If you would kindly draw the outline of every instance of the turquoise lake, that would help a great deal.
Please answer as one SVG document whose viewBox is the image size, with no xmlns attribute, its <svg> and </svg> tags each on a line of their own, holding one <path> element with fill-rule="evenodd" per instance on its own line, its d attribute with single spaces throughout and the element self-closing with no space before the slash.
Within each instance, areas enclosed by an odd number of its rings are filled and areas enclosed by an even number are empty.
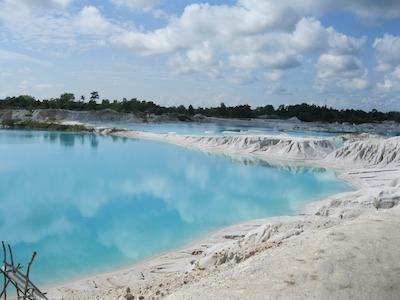
<svg viewBox="0 0 400 300">
<path fill-rule="evenodd" d="M 351 189 L 345 184 L 337 180 L 333 172 L 320 169 L 281 169 L 272 167 L 267 164 L 241 160 L 233 160 L 223 156 L 211 155 L 167 144 L 141 140 L 101 137 L 96 135 L 33 131 L 12 131 L 0 130 L 0 238 L 12 245 L 18 261 L 25 265 L 33 251 L 37 251 L 38 255 L 32 270 L 35 281 L 41 284 L 50 284 L 97 272 L 110 271 L 153 255 L 177 248 L 215 230 L 240 221 L 271 216 L 294 214 L 303 203 Z"/>
</svg>

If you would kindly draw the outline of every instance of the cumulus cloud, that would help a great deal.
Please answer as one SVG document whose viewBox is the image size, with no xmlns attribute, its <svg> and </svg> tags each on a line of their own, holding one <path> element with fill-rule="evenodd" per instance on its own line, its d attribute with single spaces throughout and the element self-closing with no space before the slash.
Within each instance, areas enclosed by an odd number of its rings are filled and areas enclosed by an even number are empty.
<svg viewBox="0 0 400 300">
<path fill-rule="evenodd" d="M 107 19 L 102 16 L 100 12 L 96 7 L 92 6 L 85 6 L 79 13 L 76 19 L 76 23 L 78 27 L 82 32 L 90 34 L 105 34 L 109 32 L 109 31 L 113 26 Z"/>
<path fill-rule="evenodd" d="M 205 41 L 212 40 L 217 43 L 226 42 L 237 37 L 237 35 L 255 34 L 261 31 L 266 26 L 270 25 L 270 20 L 264 17 L 258 12 L 246 10 L 245 8 L 237 6 L 198 4 L 187 5 L 180 17 L 172 18 L 167 26 L 153 31 L 145 32 L 127 32 L 113 39 L 115 43 L 129 48 L 134 51 L 144 54 L 159 54 L 166 53 L 183 48 L 189 48 L 204 43 Z"/>
<path fill-rule="evenodd" d="M 368 74 L 367 70 L 363 67 L 360 59 L 353 55 L 346 55 L 324 54 L 319 57 L 317 64 L 317 85 L 324 90 L 326 86 L 332 86 L 332 84 L 348 90 L 361 90 L 367 88 L 369 84 L 367 76 Z"/>
<path fill-rule="evenodd" d="M 237 54 L 230 56 L 230 65 L 234 67 L 246 69 L 257 69 L 265 67 L 265 68 L 278 69 L 288 69 L 296 67 L 300 65 L 302 57 L 300 55 L 296 55 L 296 53 L 272 52 L 253 52 L 255 53 L 243 54 Z"/>
<path fill-rule="evenodd" d="M 213 50 L 208 42 L 204 42 L 196 48 L 190 49 L 182 54 L 178 54 L 174 56 L 170 59 L 169 64 L 180 74 L 205 73 L 212 77 L 217 77 L 219 73 L 218 65 L 218 61 Z"/>
<path fill-rule="evenodd" d="M 376 52 L 377 59 L 378 63 L 377 67 L 379 71 L 387 71 L 392 69 L 399 65 L 400 65 L 400 36 L 394 36 L 389 34 L 385 34 L 382 38 L 378 38 L 374 41 L 373 46 Z"/>
<path fill-rule="evenodd" d="M 378 82 L 377 85 L 378 89 L 383 92 L 387 93 L 400 91 L 400 66 L 397 66 L 393 71 L 389 73 L 384 76 L 384 80 L 382 82 Z"/>
<path fill-rule="evenodd" d="M 152 31 L 126 31 L 111 37 L 111 42 L 116 45 L 128 48 L 132 51 L 144 55 L 169 54 L 173 55 L 170 64 L 180 73 L 203 73 L 214 76 L 228 77 L 228 73 L 234 74 L 236 70 L 250 71 L 268 70 L 272 72 L 296 68 L 303 63 L 304 56 L 314 53 L 327 53 L 341 60 L 350 60 L 359 63 L 357 56 L 358 51 L 365 43 L 365 38 L 354 38 L 338 32 L 333 27 L 325 28 L 316 18 L 304 17 L 300 14 L 291 14 L 287 7 L 267 1 L 260 3 L 260 1 L 243 0 L 232 6 L 224 5 L 193 4 L 186 7 L 181 16 L 173 18 L 165 27 Z M 329 70 L 327 63 L 321 63 L 319 69 L 321 73 L 319 77 L 327 77 L 328 73 L 334 74 L 334 69 Z M 355 86 L 361 89 L 360 79 Z M 281 17 L 288 13 L 292 18 Z M 246 78 L 255 78 L 246 74 Z M 280 20 L 290 20 L 285 23 Z M 326 60 L 323 56 L 320 61 Z"/>
<path fill-rule="evenodd" d="M 335 86 L 347 90 L 362 90 L 368 87 L 369 83 L 367 70 L 363 65 L 361 60 L 358 56 L 359 52 L 366 42 L 366 37 L 356 38 L 350 37 L 342 33 L 338 32 L 332 27 L 327 28 L 323 28 L 319 21 L 311 20 L 307 24 L 303 24 L 300 28 L 305 27 L 308 34 L 316 44 L 311 43 L 308 45 L 314 45 L 321 53 L 317 61 L 316 66 L 317 73 L 316 80 L 316 84 L 318 88 L 323 90 L 329 87 Z M 302 40 L 308 40 L 303 34 Z"/>
<path fill-rule="evenodd" d="M 377 88 L 381 91 L 386 93 L 400 91 L 400 37 L 386 34 L 381 38 L 377 38 L 374 42 L 373 46 L 375 50 L 377 61 L 377 70 L 384 74 L 384 79 L 380 82 L 377 83 Z"/>
<path fill-rule="evenodd" d="M 339 74 L 344 77 L 354 77 L 361 69 L 361 64 L 360 60 L 350 55 L 342 55 L 324 54 L 319 57 L 318 64 L 318 72 L 320 78 L 330 78 L 335 76 Z"/>
</svg>

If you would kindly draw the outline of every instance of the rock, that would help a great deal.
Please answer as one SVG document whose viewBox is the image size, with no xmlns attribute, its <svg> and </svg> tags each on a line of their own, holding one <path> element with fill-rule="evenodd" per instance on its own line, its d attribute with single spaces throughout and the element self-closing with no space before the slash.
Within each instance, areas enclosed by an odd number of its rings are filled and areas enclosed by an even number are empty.
<svg viewBox="0 0 400 300">
<path fill-rule="evenodd" d="M 375 205 L 376 209 L 388 209 L 393 208 L 393 207 L 398 205 L 400 201 L 400 198 L 396 197 L 398 198 L 377 199 L 374 203 L 374 207 Z"/>
<path fill-rule="evenodd" d="M 375 138 L 371 138 L 364 140 L 349 143 L 346 145 L 328 155 L 325 159 L 342 165 L 347 164 L 358 165 L 364 167 L 371 167 L 384 166 L 384 167 L 400 165 L 400 137 L 394 137 L 386 139 Z"/>
<path fill-rule="evenodd" d="M 195 249 L 197 250 L 193 250 L 191 253 L 191 255 L 192 255 L 196 256 L 201 254 L 205 251 L 199 249 Z"/>
<path fill-rule="evenodd" d="M 193 121 L 199 122 L 203 121 L 207 119 L 207 117 L 201 114 L 196 114 L 192 117 Z"/>
</svg>

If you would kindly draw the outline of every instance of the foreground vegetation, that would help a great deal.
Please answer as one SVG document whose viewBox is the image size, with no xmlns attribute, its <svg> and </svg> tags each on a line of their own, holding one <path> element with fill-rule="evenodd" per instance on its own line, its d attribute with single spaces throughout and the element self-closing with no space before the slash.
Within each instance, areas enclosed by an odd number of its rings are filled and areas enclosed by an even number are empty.
<svg viewBox="0 0 400 300">
<path fill-rule="evenodd" d="M 74 132 L 91 131 L 93 130 L 82 125 L 71 124 L 62 124 L 50 122 L 27 120 L 8 119 L 1 122 L 1 127 L 9 129 L 21 129 L 44 130 L 61 131 Z"/>
<path fill-rule="evenodd" d="M 186 116 L 193 116 L 197 114 L 201 114 L 209 117 L 232 118 L 266 118 L 287 119 L 295 117 L 303 121 L 310 122 L 317 121 L 330 123 L 335 122 L 341 123 L 345 122 L 358 124 L 363 123 L 390 121 L 400 122 L 400 112 L 393 111 L 389 112 L 380 112 L 375 109 L 368 112 L 361 110 L 348 109 L 342 110 L 335 109 L 331 107 L 304 104 L 292 105 L 281 105 L 277 108 L 271 105 L 261 106 L 253 109 L 250 105 L 226 106 L 223 102 L 217 107 L 211 107 L 207 108 L 201 107 L 194 108 L 191 104 L 187 107 L 182 105 L 167 107 L 158 105 L 151 101 L 140 101 L 135 98 L 128 100 L 124 98 L 122 101 L 104 99 L 100 101 L 98 92 L 92 92 L 88 102 L 83 95 L 77 100 L 74 94 L 68 93 L 62 94 L 59 98 L 39 100 L 33 97 L 25 95 L 14 97 L 10 97 L 0 100 L 0 109 L 63 109 L 81 111 L 85 111 L 111 109 L 118 112 L 148 114 L 160 115 L 168 113 L 174 113 Z"/>
</svg>

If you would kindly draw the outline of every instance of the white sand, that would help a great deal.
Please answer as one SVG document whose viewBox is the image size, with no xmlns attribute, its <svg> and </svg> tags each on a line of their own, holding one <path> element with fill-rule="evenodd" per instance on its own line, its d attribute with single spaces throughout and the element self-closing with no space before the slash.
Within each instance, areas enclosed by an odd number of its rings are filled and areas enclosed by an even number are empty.
<svg viewBox="0 0 400 300">
<path fill-rule="evenodd" d="M 251 158 L 261 158 L 280 165 L 303 164 L 336 169 L 340 177 L 355 187 L 355 191 L 336 195 L 327 199 L 307 205 L 301 215 L 290 217 L 278 217 L 247 222 L 226 228 L 182 250 L 172 252 L 113 273 L 101 274 L 52 288 L 48 291 L 51 299 L 123 299 L 125 288 L 130 287 L 136 299 L 157 299 L 165 297 L 169 299 L 400 299 L 400 207 L 397 206 L 400 200 L 400 138 L 387 139 L 365 136 L 352 137 L 338 150 L 336 140 L 328 139 L 269 136 L 212 137 L 184 136 L 129 131 L 112 133 L 108 130 L 102 130 L 100 134 L 113 134 L 118 136 L 149 139 L 167 142 L 204 151 Z"/>
</svg>

